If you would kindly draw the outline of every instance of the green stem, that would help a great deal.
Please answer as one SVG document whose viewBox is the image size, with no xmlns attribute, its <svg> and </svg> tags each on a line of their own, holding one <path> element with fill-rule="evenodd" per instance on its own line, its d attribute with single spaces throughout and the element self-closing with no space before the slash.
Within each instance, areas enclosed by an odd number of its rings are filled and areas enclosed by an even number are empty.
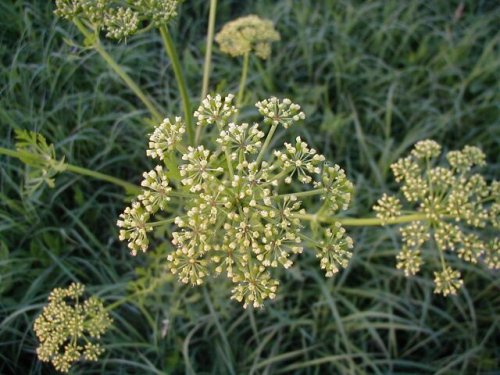
<svg viewBox="0 0 500 375">
<path fill-rule="evenodd" d="M 73 173 L 94 178 L 99 180 L 106 181 L 123 188 L 129 193 L 133 194 L 137 194 L 141 191 L 140 187 L 121 179 L 89 169 L 70 164 L 65 163 L 66 170 Z M 0 154 L 2 154 L 16 158 L 21 160 L 24 159 L 33 159 L 34 161 L 38 160 L 38 156 L 34 154 L 24 151 L 17 151 L 1 147 L 0 148 Z"/>
<path fill-rule="evenodd" d="M 233 181 L 234 177 L 234 172 L 233 170 L 231 156 L 228 149 L 226 147 L 225 152 L 225 156 L 227 164 L 230 177 L 231 181 Z"/>
<path fill-rule="evenodd" d="M 245 88 L 248 72 L 249 60 L 249 56 L 250 56 L 249 52 L 244 53 L 243 62 L 243 66 L 242 71 L 239 88 L 238 95 L 237 94 L 236 108 L 240 108 L 243 99 Z"/>
<path fill-rule="evenodd" d="M 150 222 L 145 225 L 148 227 L 154 227 L 161 226 L 166 224 L 170 224 L 175 221 L 176 217 L 172 217 L 172 218 L 167 219 L 154 222 Z"/>
<path fill-rule="evenodd" d="M 124 180 L 105 174 L 98 172 L 85 168 L 70 164 L 65 164 L 68 171 L 77 174 L 90 177 L 104 181 L 106 181 L 116 185 L 122 187 L 129 193 L 134 194 L 138 194 L 141 190 L 139 187 Z"/>
<path fill-rule="evenodd" d="M 215 25 L 216 12 L 217 4 L 217 0 L 211 0 L 210 2 L 209 19 L 207 35 L 207 43 L 204 64 L 203 82 L 202 85 L 201 99 L 203 99 L 207 96 L 210 76 L 211 70 L 211 59 L 213 42 Z"/>
<path fill-rule="evenodd" d="M 211 62 L 212 50 L 214 35 L 216 12 L 217 4 L 217 0 L 211 0 L 210 2 L 209 19 L 207 35 L 207 42 L 204 65 L 203 80 L 202 84 L 201 101 L 207 96 L 211 70 Z M 199 126 L 196 128 L 195 143 L 198 146 L 200 139 L 202 127 Z"/>
<path fill-rule="evenodd" d="M 257 167 L 259 165 L 263 158 L 266 150 L 271 140 L 278 125 L 279 124 L 273 124 L 260 151 L 256 160 Z"/>
<path fill-rule="evenodd" d="M 159 29 L 167 54 L 171 62 L 183 104 L 183 108 L 189 141 L 190 145 L 194 143 L 194 135 L 195 137 L 192 119 L 190 98 L 189 97 L 186 84 L 177 53 L 172 39 L 167 27 L 163 24 Z"/>
<path fill-rule="evenodd" d="M 330 223 L 334 223 L 338 222 L 346 226 L 377 226 L 406 223 L 410 222 L 419 221 L 424 221 L 428 220 L 425 214 L 421 213 L 412 214 L 401 216 L 396 218 L 383 221 L 383 220 L 376 218 L 343 218 L 332 216 L 325 216 L 306 214 L 295 214 L 294 216 L 301 219 L 315 222 Z"/>
<path fill-rule="evenodd" d="M 83 35 L 90 40 L 94 39 L 93 47 L 114 71 L 143 103 L 157 122 L 161 121 L 164 118 L 153 102 L 140 88 L 132 79 L 105 50 L 99 40 L 97 35 L 92 34 L 81 22 L 81 21 L 75 18 L 74 23 Z"/>
<path fill-rule="evenodd" d="M 325 190 L 322 188 L 318 188 L 320 189 L 315 189 L 307 191 L 295 193 L 281 194 L 272 197 L 276 199 L 290 197 L 294 196 L 298 198 L 300 197 L 304 197 L 318 195 L 324 193 Z"/>
</svg>

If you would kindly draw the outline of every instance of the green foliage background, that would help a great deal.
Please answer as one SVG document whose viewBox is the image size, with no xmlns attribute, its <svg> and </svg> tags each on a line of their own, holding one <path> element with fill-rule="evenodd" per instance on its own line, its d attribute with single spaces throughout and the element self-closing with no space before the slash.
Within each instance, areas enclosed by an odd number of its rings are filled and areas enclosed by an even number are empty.
<svg viewBox="0 0 500 375">
<path fill-rule="evenodd" d="M 115 327 L 103 340 L 109 349 L 99 363 L 76 366 L 73 374 L 243 374 L 406 373 L 475 374 L 500 372 L 500 299 L 498 273 L 460 262 L 466 286 L 454 299 L 433 296 L 431 265 L 418 277 L 409 280 L 394 268 L 397 249 L 396 230 L 384 228 L 350 229 L 356 245 L 351 266 L 334 278 L 326 280 L 312 254 L 304 254 L 295 268 L 283 276 L 279 297 L 262 311 L 244 310 L 229 298 L 229 285 L 217 278 L 201 289 L 181 286 L 161 270 L 162 249 L 133 259 L 117 237 L 116 218 L 127 202 L 118 187 L 68 174 L 59 175 L 56 186 L 29 199 L 21 195 L 23 167 L 19 161 L 0 157 L 0 374 L 49 374 L 55 371 L 35 360 L 36 341 L 31 326 L 52 288 L 79 280 L 110 304 L 135 290 L 150 289 L 114 311 Z M 268 62 L 252 61 L 242 119 L 250 119 L 256 114 L 251 104 L 270 95 L 285 96 L 302 105 L 308 117 L 304 125 L 291 130 L 286 139 L 299 135 L 346 169 L 357 189 L 352 215 L 366 216 L 381 192 L 394 188 L 388 166 L 407 151 L 414 142 L 430 137 L 455 150 L 466 144 L 481 146 L 490 159 L 485 175 L 498 178 L 500 167 L 500 5 L 496 1 L 299 0 L 255 1 L 219 0 L 217 27 L 238 16 L 253 13 L 273 19 L 282 36 Z M 13 147 L 14 129 L 40 130 L 70 162 L 136 182 L 153 164 L 145 158 L 146 135 L 150 130 L 144 108 L 94 52 L 81 47 L 82 39 L 70 24 L 55 18 L 51 1 L 0 1 L 0 146 Z M 181 113 L 171 65 L 162 52 L 160 36 L 149 33 L 129 39 L 125 45 L 107 44 L 109 50 L 125 69 L 173 115 Z M 208 1 L 185 0 L 179 19 L 171 25 L 194 102 L 200 90 Z M 223 92 L 236 91 L 241 64 L 215 50 L 211 87 Z"/>
</svg>

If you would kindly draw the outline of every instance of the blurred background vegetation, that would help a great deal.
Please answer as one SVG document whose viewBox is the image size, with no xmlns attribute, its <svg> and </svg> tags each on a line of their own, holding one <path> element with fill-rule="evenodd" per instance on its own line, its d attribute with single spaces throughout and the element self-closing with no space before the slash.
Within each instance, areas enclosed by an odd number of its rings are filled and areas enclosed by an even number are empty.
<svg viewBox="0 0 500 375">
<path fill-rule="evenodd" d="M 0 156 L 0 374 L 49 374 L 55 371 L 35 359 L 36 340 L 31 327 L 52 288 L 80 280 L 109 304 L 141 289 L 141 296 L 113 311 L 114 329 L 103 339 L 108 349 L 100 363 L 75 366 L 73 374 L 274 374 L 497 373 L 500 369 L 500 284 L 496 273 L 455 260 L 465 277 L 465 286 L 458 296 L 448 299 L 433 295 L 431 263 L 418 278 L 407 279 L 395 268 L 396 230 L 385 228 L 350 229 L 356 245 L 351 266 L 332 279 L 325 279 L 313 255 L 305 253 L 290 272 L 280 275 L 282 283 L 278 298 L 260 311 L 242 310 L 241 305 L 229 300 L 229 285 L 217 278 L 201 289 L 181 286 L 161 269 L 165 248 L 133 258 L 117 237 L 116 218 L 127 203 L 122 191 L 115 186 L 69 174 L 59 175 L 55 189 L 46 189 L 30 199 L 22 194 L 23 167 L 20 161 Z M 500 5 L 498 1 L 298 0 L 255 1 L 219 0 L 216 28 L 238 16 L 253 13 L 273 19 L 283 39 L 274 45 L 271 60 L 262 63 L 252 59 L 243 118 L 250 120 L 256 115 L 252 103 L 272 95 L 285 96 L 302 105 L 308 117 L 304 125 L 293 129 L 286 137 L 300 135 L 348 171 L 358 190 L 349 215 L 366 216 L 381 192 L 394 188 L 388 166 L 407 151 L 414 142 L 430 137 L 442 143 L 446 149 L 457 149 L 466 144 L 481 146 L 488 156 L 487 178 L 500 176 Z M 53 2 L 10 0 L 0 2 L 0 146 L 13 148 L 15 128 L 42 132 L 70 162 L 138 183 L 143 172 L 153 165 L 145 158 L 146 136 L 151 130 L 144 107 L 93 51 L 82 47 L 83 40 L 72 25 L 53 16 Z M 180 103 L 170 63 L 164 55 L 158 34 L 148 33 L 129 39 L 126 44 L 105 44 L 114 57 L 171 115 L 180 114 Z M 208 1 L 186 0 L 172 29 L 194 103 L 199 99 L 208 11 Z M 236 91 L 242 62 L 219 54 L 215 48 L 211 90 Z"/>
</svg>

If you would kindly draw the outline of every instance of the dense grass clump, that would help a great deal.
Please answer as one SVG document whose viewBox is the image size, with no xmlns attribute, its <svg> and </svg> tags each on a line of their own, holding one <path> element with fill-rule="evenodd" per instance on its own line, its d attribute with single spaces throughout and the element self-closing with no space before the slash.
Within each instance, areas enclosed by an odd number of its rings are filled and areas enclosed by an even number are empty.
<svg viewBox="0 0 500 375">
<path fill-rule="evenodd" d="M 74 367 L 73 374 L 184 374 L 440 373 L 494 373 L 500 371 L 499 327 L 500 304 L 498 275 L 482 266 L 472 266 L 450 257 L 451 266 L 466 270 L 463 290 L 448 300 L 434 294 L 431 273 L 407 279 L 395 266 L 398 241 L 397 230 L 385 228 L 349 229 L 355 245 L 351 266 L 332 279 L 325 279 L 312 253 L 306 253 L 282 279 L 280 295 L 262 310 L 246 309 L 230 300 L 230 284 L 219 277 L 200 289 L 181 286 L 165 269 L 165 245 L 134 258 L 118 240 L 116 219 L 130 199 L 118 187 L 70 174 L 59 175 L 54 189 L 45 189 L 30 197 L 22 189 L 24 167 L 18 160 L 0 156 L 0 374 L 48 374 L 56 371 L 36 359 L 37 340 L 32 326 L 52 289 L 80 281 L 109 305 L 119 306 L 111 313 L 115 325 L 102 341 L 107 350 L 100 362 Z M 241 121 L 252 121 L 257 112 L 251 104 L 270 96 L 289 97 L 302 105 L 307 117 L 305 124 L 290 129 L 291 135 L 278 131 L 273 142 L 289 141 L 300 136 L 346 170 L 356 187 L 356 198 L 349 214 L 368 215 L 378 196 L 394 187 L 389 165 L 405 154 L 414 142 L 431 137 L 448 149 L 460 149 L 466 144 L 480 146 L 488 157 L 487 177 L 498 176 L 500 147 L 500 72 L 499 43 L 500 6 L 492 1 L 423 1 L 289 0 L 244 2 L 219 0 L 216 29 L 236 17 L 252 13 L 272 19 L 281 36 L 268 60 L 251 59 Z M 69 162 L 139 183 L 142 171 L 152 169 L 145 152 L 152 122 L 144 107 L 70 25 L 55 18 L 51 1 L 0 1 L 0 146 L 13 148 L 15 129 L 39 130 Z M 105 42 L 106 48 L 136 81 L 172 116 L 182 113 L 171 64 L 161 50 L 161 38 L 153 32 L 133 36 L 124 43 Z M 209 2 L 186 0 L 180 8 L 179 17 L 170 28 L 179 50 L 192 100 L 198 106 Z M 236 92 L 242 63 L 215 50 L 210 91 Z M 169 234 L 156 231 L 154 237 L 163 238 Z"/>
</svg>

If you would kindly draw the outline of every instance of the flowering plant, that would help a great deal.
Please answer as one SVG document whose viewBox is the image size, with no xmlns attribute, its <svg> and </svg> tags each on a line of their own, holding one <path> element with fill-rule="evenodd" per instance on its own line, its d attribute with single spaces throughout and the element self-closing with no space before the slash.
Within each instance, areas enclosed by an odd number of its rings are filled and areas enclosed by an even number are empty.
<svg viewBox="0 0 500 375">
<path fill-rule="evenodd" d="M 261 59 L 270 59 L 272 43 L 281 38 L 271 21 L 251 15 L 230 22 L 214 37 L 216 0 L 211 1 L 200 105 L 194 112 L 180 63 L 167 25 L 177 14 L 180 0 L 56 0 L 56 15 L 73 22 L 84 37 L 85 46 L 95 49 L 147 109 L 156 125 L 150 134 L 146 155 L 157 163 L 151 170 L 144 172 L 140 187 L 119 178 L 70 164 L 56 156 L 55 147 L 40 134 L 24 131 L 18 132 L 16 151 L 0 147 L 0 153 L 18 158 L 26 164 L 25 189 L 30 195 L 46 184 L 53 188 L 57 174 L 64 172 L 76 173 L 122 186 L 134 199 L 118 218 L 119 238 L 126 242 L 133 256 L 153 248 L 154 255 L 166 251 L 167 268 L 182 284 L 201 285 L 212 276 L 225 275 L 233 284 L 230 297 L 248 307 L 261 308 L 266 300 L 275 298 L 279 289 L 278 268 L 290 269 L 301 252 L 314 251 L 327 278 L 349 265 L 354 245 L 345 228 L 351 226 L 401 225 L 402 248 L 397 257 L 397 267 L 407 276 L 417 275 L 425 260 L 433 260 L 436 248 L 441 268 L 434 275 L 435 292 L 446 296 L 456 294 L 463 283 L 460 272 L 449 264 L 453 253 L 470 264 L 482 261 L 491 269 L 500 269 L 500 242 L 497 235 L 500 224 L 500 182 L 489 182 L 475 170 L 485 164 L 485 156 L 479 148 L 470 146 L 446 154 L 447 164 L 440 166 L 441 146 L 432 140 L 418 142 L 410 154 L 392 165 L 393 176 L 402 186 L 399 196 L 384 194 L 373 208 L 377 217 L 353 218 L 342 216 L 353 196 L 354 187 L 340 166 L 329 161 L 300 136 L 277 145 L 276 132 L 295 126 L 306 117 L 301 107 L 290 100 L 271 97 L 255 103 L 261 122 L 239 122 L 238 111 L 243 106 L 246 80 L 252 53 Z M 112 322 L 101 300 L 94 296 L 82 303 L 83 285 L 76 283 L 65 289 L 55 288 L 49 296 L 49 303 L 35 321 L 34 330 L 40 343 L 37 353 L 41 361 L 51 361 L 58 370 L 67 371 L 78 359 L 95 360 L 104 350 L 97 341 Z M 182 102 L 183 116 L 167 117 L 156 101 L 144 92 L 108 53 L 100 37 L 122 40 L 150 29 L 158 29 L 173 68 Z M 208 95 L 212 41 L 217 40 L 221 53 L 244 58 L 237 96 Z M 168 238 L 157 248 L 151 235 L 156 228 Z"/>
</svg>

